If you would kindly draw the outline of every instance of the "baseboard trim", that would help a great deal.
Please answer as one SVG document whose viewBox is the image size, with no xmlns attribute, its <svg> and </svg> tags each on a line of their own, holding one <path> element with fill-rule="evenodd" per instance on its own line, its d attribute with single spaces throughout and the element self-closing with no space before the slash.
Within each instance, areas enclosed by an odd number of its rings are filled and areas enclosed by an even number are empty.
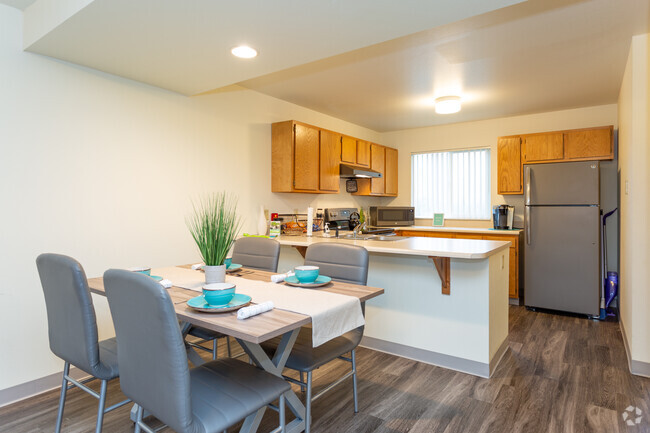
<svg viewBox="0 0 650 433">
<path fill-rule="evenodd" d="M 637 361 L 632 359 L 631 352 L 628 344 L 628 340 L 623 323 L 623 321 L 619 318 L 619 325 L 622 335 L 627 358 L 628 362 L 628 367 L 631 373 L 635 375 L 646 377 L 650 377 L 650 363 L 645 362 L 641 361 Z"/>
<path fill-rule="evenodd" d="M 6 406 L 17 402 L 61 387 L 62 379 L 62 371 L 44 377 L 8 388 L 0 390 L 0 407 Z M 70 376 L 77 380 L 80 380 L 89 377 L 87 373 L 75 367 L 70 367 Z"/>
<path fill-rule="evenodd" d="M 440 353 L 404 345 L 366 336 L 364 336 L 360 345 L 370 349 L 445 368 L 486 378 L 489 378 L 503 356 L 508 346 L 507 339 L 503 343 L 490 363 L 483 363 Z"/>
</svg>

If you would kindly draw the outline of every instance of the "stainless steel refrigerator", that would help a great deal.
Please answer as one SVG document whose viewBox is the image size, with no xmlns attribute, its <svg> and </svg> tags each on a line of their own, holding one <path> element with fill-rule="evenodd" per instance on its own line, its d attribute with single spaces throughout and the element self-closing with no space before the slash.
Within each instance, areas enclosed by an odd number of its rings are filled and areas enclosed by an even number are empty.
<svg viewBox="0 0 650 433">
<path fill-rule="evenodd" d="M 528 165 L 524 167 L 524 189 L 525 199 L 524 217 L 525 241 L 524 256 L 525 269 L 524 304 L 528 306 L 598 316 L 599 312 L 600 276 L 600 207 L 599 162 L 558 163 Z"/>
</svg>

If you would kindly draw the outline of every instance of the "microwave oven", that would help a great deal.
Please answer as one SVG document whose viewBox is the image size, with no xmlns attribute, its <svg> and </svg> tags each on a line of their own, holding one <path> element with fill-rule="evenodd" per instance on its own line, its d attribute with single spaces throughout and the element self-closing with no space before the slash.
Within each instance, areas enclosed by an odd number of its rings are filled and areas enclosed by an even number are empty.
<svg viewBox="0 0 650 433">
<path fill-rule="evenodd" d="M 370 225 L 377 227 L 390 227 L 409 226 L 414 225 L 414 207 L 381 206 L 374 207 L 370 206 L 369 213 Z"/>
</svg>

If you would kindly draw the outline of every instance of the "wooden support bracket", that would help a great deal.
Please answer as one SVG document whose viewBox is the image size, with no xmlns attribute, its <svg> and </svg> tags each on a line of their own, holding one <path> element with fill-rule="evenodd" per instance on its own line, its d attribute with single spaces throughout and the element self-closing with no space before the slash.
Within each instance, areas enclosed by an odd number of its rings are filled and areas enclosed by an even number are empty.
<svg viewBox="0 0 650 433">
<path fill-rule="evenodd" d="M 436 269 L 440 277 L 442 290 L 441 291 L 443 295 L 450 295 L 450 258 L 448 257 L 428 256 L 432 259 Z"/>
<path fill-rule="evenodd" d="M 300 253 L 304 260 L 306 253 L 307 247 L 305 246 L 300 246 L 294 245 L 293 247 Z"/>
</svg>

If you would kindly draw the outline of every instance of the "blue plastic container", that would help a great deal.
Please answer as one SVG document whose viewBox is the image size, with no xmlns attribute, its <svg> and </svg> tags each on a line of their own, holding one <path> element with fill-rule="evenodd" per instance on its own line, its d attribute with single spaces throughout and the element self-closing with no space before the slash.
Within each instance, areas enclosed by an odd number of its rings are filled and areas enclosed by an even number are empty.
<svg viewBox="0 0 650 433">
<path fill-rule="evenodd" d="M 616 296 L 618 291 L 618 276 L 617 272 L 607 272 L 606 287 L 605 287 L 606 309 Z"/>
</svg>

